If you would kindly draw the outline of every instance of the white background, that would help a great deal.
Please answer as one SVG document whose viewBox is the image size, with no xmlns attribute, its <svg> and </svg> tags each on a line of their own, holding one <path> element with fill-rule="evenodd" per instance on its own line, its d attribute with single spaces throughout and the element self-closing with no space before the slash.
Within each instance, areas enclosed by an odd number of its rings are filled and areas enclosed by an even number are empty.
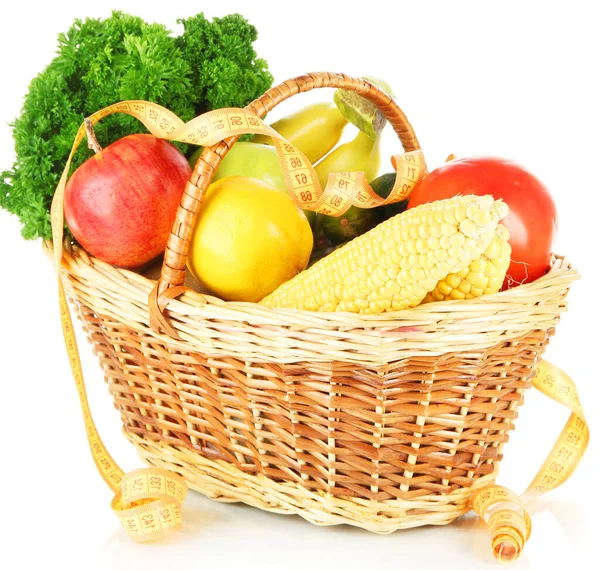
<svg viewBox="0 0 600 570">
<path fill-rule="evenodd" d="M 279 3 L 215 1 L 211 2 L 79 2 L 5 2 L 0 10 L 2 78 L 0 93 L 0 168 L 11 166 L 14 155 L 8 123 L 18 114 L 30 80 L 52 59 L 58 33 L 67 29 L 75 17 L 105 17 L 116 7 L 179 31 L 174 20 L 204 10 L 209 17 L 240 11 L 260 30 L 256 51 L 269 61 L 276 83 L 308 71 L 326 70 L 381 77 L 390 83 L 417 132 L 430 169 L 442 163 L 447 155 L 495 154 L 519 160 L 547 184 L 557 203 L 560 218 L 556 252 L 567 256 L 583 276 L 572 288 L 569 309 L 545 355 L 567 371 L 577 383 L 592 432 L 591 447 L 576 473 L 564 486 L 532 505 L 533 533 L 523 556 L 512 568 L 562 567 L 575 557 L 580 568 L 598 567 L 584 558 L 592 556 L 597 542 L 599 391 L 597 362 L 599 313 L 598 206 L 599 119 L 598 60 L 600 45 L 592 3 L 456 2 L 317 2 Z M 66 568 L 225 568 L 244 565 L 253 568 L 495 568 L 485 529 L 471 516 L 446 527 L 428 527 L 381 537 L 348 527 L 317 528 L 297 517 L 282 517 L 239 505 L 218 504 L 190 491 L 184 507 L 185 529 L 178 535 L 160 544 L 136 545 L 126 537 L 109 507 L 111 495 L 96 472 L 88 448 L 60 331 L 54 274 L 38 243 L 21 240 L 18 221 L 2 211 L 0 215 L 1 280 L 0 435 L 1 518 L 0 567 L 9 568 L 61 567 Z M 533 476 L 569 415 L 564 409 L 530 391 L 502 463 L 499 481 L 521 492 Z M 87 343 L 81 345 L 90 399 L 96 422 L 109 450 L 126 471 L 142 464 L 120 430 L 120 420 Z M 272 119 L 312 100 L 330 98 L 332 90 L 295 98 L 273 114 Z M 388 131 L 383 156 L 400 151 Z M 386 159 L 381 171 L 391 170 Z"/>
</svg>

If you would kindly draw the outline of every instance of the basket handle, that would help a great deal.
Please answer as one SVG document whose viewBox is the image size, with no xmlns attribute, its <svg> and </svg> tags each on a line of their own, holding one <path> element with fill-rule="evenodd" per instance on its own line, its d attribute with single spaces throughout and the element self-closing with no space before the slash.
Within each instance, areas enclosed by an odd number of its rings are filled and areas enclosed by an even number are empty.
<svg viewBox="0 0 600 570">
<path fill-rule="evenodd" d="M 153 329 L 158 330 L 159 323 L 171 333 L 175 334 L 172 328 L 168 326 L 162 314 L 168 302 L 186 291 L 184 284 L 186 263 L 191 237 L 205 193 L 222 159 L 239 137 L 233 135 L 210 147 L 205 147 L 195 166 L 192 174 L 186 186 L 166 248 L 160 276 L 149 298 L 150 320 Z M 420 149 L 415 133 L 406 116 L 391 97 L 372 83 L 363 79 L 351 77 L 341 73 L 317 72 L 293 78 L 271 88 L 260 97 L 247 106 L 246 110 L 262 118 L 277 105 L 295 94 L 325 87 L 338 88 L 354 91 L 376 105 L 395 131 L 405 151 L 409 152 Z"/>
</svg>

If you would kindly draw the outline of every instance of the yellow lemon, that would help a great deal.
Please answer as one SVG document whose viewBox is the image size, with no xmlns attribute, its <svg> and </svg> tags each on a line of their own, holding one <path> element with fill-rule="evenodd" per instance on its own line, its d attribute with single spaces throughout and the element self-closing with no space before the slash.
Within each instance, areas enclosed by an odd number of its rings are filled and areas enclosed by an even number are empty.
<svg viewBox="0 0 600 570">
<path fill-rule="evenodd" d="M 307 218 L 290 196 L 258 180 L 244 177 L 228 177 L 213 183 L 208 189 L 192 236 L 187 265 L 193 276 L 217 296 L 225 300 L 257 302 L 298 273 L 306 268 L 312 251 L 313 235 Z"/>
</svg>

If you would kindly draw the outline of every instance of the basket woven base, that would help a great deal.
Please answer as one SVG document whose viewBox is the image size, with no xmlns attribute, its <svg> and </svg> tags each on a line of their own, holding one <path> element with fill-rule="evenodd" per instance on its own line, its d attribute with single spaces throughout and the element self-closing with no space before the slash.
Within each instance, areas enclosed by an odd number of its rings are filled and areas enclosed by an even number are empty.
<svg viewBox="0 0 600 570">
<path fill-rule="evenodd" d="M 420 498 L 373 501 L 358 498 L 333 496 L 322 492 L 311 491 L 292 482 L 277 482 L 260 474 L 249 474 L 224 461 L 208 459 L 198 454 L 191 456 L 187 449 L 147 440 L 128 432 L 124 432 L 143 460 L 150 465 L 174 471 L 183 476 L 190 488 L 212 499 L 224 502 L 239 502 L 268 511 L 283 514 L 296 514 L 316 525 L 325 526 L 346 524 L 359 527 L 378 534 L 388 534 L 398 530 L 427 525 L 446 525 L 470 510 L 469 499 L 474 489 L 494 483 L 497 472 L 480 477 L 469 488 L 463 487 L 446 494 L 431 494 Z"/>
</svg>

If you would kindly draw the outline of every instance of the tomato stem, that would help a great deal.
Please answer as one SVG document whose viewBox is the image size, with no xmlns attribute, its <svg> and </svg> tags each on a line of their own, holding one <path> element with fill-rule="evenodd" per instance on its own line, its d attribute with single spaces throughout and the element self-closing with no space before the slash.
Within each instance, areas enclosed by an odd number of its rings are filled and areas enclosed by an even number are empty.
<svg viewBox="0 0 600 570">
<path fill-rule="evenodd" d="M 97 140 L 93 126 L 93 122 L 89 118 L 85 118 L 84 122 L 88 143 L 88 147 L 92 150 L 97 154 L 102 151 L 102 148 Z"/>
</svg>

